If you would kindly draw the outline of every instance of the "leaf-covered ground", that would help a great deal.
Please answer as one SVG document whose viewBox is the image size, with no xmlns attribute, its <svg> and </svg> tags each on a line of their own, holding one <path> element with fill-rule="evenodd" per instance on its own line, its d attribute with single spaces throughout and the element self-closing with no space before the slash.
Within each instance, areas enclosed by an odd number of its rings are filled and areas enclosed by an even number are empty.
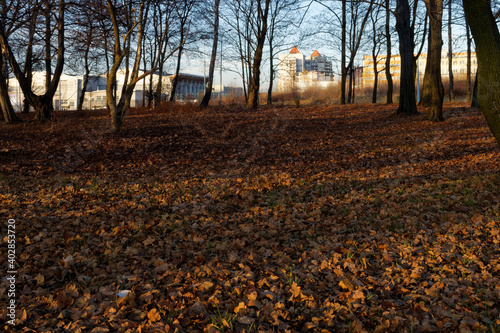
<svg viewBox="0 0 500 333">
<path fill-rule="evenodd" d="M 35 332 L 274 332 L 500 332 L 500 153 L 481 113 L 462 104 L 446 104 L 444 123 L 428 123 L 423 116 L 394 116 L 396 106 L 372 105 L 291 108 L 280 106 L 253 111 L 235 107 L 202 111 L 184 105 L 159 112 L 135 110 L 129 115 L 120 134 L 111 134 L 105 113 L 60 113 L 56 123 L 24 123 L 12 126 L 0 125 L 0 213 L 3 241 L 7 243 L 6 219 L 16 219 L 18 280 L 16 285 L 18 305 L 16 327 L 2 322 L 0 330 Z M 5 272 L 0 285 L 1 303 L 7 304 Z M 1 246 L 1 263 L 7 263 L 6 246 Z M 6 306 L 0 307 L 0 319 L 6 321 Z"/>
</svg>

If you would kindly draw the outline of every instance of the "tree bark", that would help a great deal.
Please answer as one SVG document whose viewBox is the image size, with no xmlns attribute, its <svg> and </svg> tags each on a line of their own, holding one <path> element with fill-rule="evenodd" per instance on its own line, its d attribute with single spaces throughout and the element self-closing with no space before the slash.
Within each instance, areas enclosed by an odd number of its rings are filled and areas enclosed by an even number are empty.
<svg viewBox="0 0 500 333">
<path fill-rule="evenodd" d="M 391 55 L 392 47 L 391 43 L 390 24 L 390 1 L 386 0 L 386 23 L 385 27 L 386 31 L 387 49 L 387 54 L 385 64 L 385 71 L 387 83 L 387 91 L 386 104 L 393 104 L 393 84 L 392 75 L 390 71 L 391 63 Z"/>
<path fill-rule="evenodd" d="M 217 54 L 218 36 L 219 32 L 219 10 L 220 0 L 214 0 L 214 23 L 213 40 L 212 51 L 210 60 L 209 71 L 209 75 L 207 84 L 206 91 L 200 105 L 202 107 L 207 107 L 210 101 L 211 97 L 215 67 L 216 58 Z"/>
<path fill-rule="evenodd" d="M 489 127 L 495 138 L 500 148 L 500 33 L 491 9 L 490 1 L 463 0 L 463 4 L 465 15 L 475 41 L 478 63 L 478 99 L 481 111 L 485 117 Z"/>
<path fill-rule="evenodd" d="M 413 57 L 414 43 L 410 25 L 410 13 L 408 0 L 397 0 L 396 11 L 396 27 L 399 38 L 399 46 L 401 58 L 401 70 L 400 91 L 399 106 L 397 112 L 399 114 L 404 113 L 408 115 L 418 114 L 415 95 L 415 85 L 413 73 Z"/>
<path fill-rule="evenodd" d="M 430 64 L 430 76 L 429 76 L 431 92 L 431 104 L 427 114 L 428 121 L 443 121 L 442 111 L 443 107 L 444 89 L 441 78 L 441 54 L 443 42 L 442 39 L 442 24 L 443 4 L 443 0 L 425 0 L 430 24 L 430 45 L 428 61 Z"/>
</svg>

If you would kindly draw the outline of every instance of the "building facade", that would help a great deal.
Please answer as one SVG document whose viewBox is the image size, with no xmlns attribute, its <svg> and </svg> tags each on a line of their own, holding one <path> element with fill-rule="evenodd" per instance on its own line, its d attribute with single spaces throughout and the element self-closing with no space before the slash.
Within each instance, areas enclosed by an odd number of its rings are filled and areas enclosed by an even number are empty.
<svg viewBox="0 0 500 333">
<path fill-rule="evenodd" d="M 60 80 L 59 84 L 53 100 L 55 110 L 73 110 L 77 109 L 79 99 L 82 93 L 82 87 L 85 76 L 69 74 L 62 74 Z M 107 81 L 105 76 L 91 76 L 87 84 L 82 109 L 101 109 L 106 107 L 106 91 Z M 204 92 L 206 79 L 202 76 L 182 73 L 179 76 L 179 82 L 176 89 L 176 99 L 180 101 L 191 100 L 196 100 L 200 92 Z M 160 77 L 159 73 L 154 73 L 150 76 L 147 76 L 136 84 L 130 103 L 130 107 L 144 106 L 147 102 L 150 90 L 156 93 L 156 88 Z M 9 95 L 15 111 L 23 110 L 24 96 L 18 82 L 14 77 L 9 80 Z M 43 94 L 45 91 L 45 72 L 33 72 L 32 90 L 37 94 Z M 165 73 L 162 77 L 162 99 L 169 99 L 172 89 L 172 82 L 175 75 Z M 125 79 L 125 71 L 122 70 L 117 73 L 117 85 L 116 92 L 119 100 Z M 143 74 L 142 70 L 139 75 Z"/>
<path fill-rule="evenodd" d="M 298 90 L 303 90 L 309 87 L 316 86 L 326 88 L 334 83 L 334 75 L 332 69 L 332 62 L 322 55 L 316 49 L 308 58 L 294 46 L 290 52 L 279 55 L 278 76 L 278 91 L 282 92 Z"/>
<path fill-rule="evenodd" d="M 467 52 L 461 52 L 459 53 L 453 53 L 452 59 L 452 63 L 454 78 L 459 79 L 465 79 L 467 71 Z M 365 55 L 363 58 L 363 67 L 362 86 L 369 87 L 373 86 L 375 74 L 373 57 L 370 55 Z M 391 56 L 390 65 L 392 77 L 395 82 L 399 82 L 401 73 L 401 60 L 400 55 Z M 378 77 L 379 82 L 386 82 L 385 65 L 387 55 L 380 55 L 376 58 Z M 448 78 L 449 74 L 449 64 L 447 51 L 443 51 L 441 63 L 441 73 L 443 78 Z M 417 61 L 417 66 L 420 77 L 424 76 L 427 59 L 427 54 L 421 54 Z M 475 75 L 477 68 L 477 61 L 476 54 L 474 51 L 471 55 L 471 70 L 473 75 Z"/>
</svg>

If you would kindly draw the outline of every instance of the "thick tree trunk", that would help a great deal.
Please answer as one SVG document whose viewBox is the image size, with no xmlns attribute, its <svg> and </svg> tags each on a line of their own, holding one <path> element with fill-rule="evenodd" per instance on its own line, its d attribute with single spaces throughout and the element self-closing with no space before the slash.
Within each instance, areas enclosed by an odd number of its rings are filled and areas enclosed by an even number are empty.
<svg viewBox="0 0 500 333">
<path fill-rule="evenodd" d="M 0 107 L 1 111 L 2 119 L 5 123 L 14 123 L 19 121 L 19 119 L 16 115 L 13 108 L 8 92 L 7 77 L 7 63 L 4 59 L 4 54 L 0 51 Z M 0 28 L 0 29 L 4 29 L 4 27 Z"/>
<path fill-rule="evenodd" d="M 217 54 L 218 36 L 219 30 L 219 8 L 220 0 L 214 0 L 214 26 L 213 39 L 212 52 L 210 60 L 209 71 L 209 75 L 207 84 L 206 91 L 200 105 L 202 107 L 207 107 L 210 101 L 211 97 L 215 67 L 216 58 Z"/>
<path fill-rule="evenodd" d="M 463 0 L 464 11 L 476 44 L 476 48 L 478 63 L 478 99 L 481 111 L 485 117 L 489 127 L 497 141 L 500 148 L 500 34 L 491 9 L 490 1 Z"/>
<path fill-rule="evenodd" d="M 401 59 L 401 70 L 400 91 L 399 106 L 397 112 L 399 114 L 404 113 L 409 115 L 418 114 L 415 95 L 415 85 L 413 73 L 413 56 L 414 43 L 410 23 L 410 13 L 408 0 L 397 0 L 396 13 L 396 18 L 397 20 L 396 27 L 399 37 L 399 44 Z"/>
<path fill-rule="evenodd" d="M 252 73 L 253 72 L 250 88 L 249 90 L 248 105 L 252 108 L 257 108 L 259 104 L 259 98 L 260 76 L 260 65 L 262 60 L 263 48 L 263 43 L 258 43 L 254 58 Z"/>
<path fill-rule="evenodd" d="M 443 42 L 442 39 L 442 24 L 443 0 L 426 0 L 427 9 L 430 25 L 430 45 L 428 61 L 430 64 L 430 75 L 431 99 L 431 104 L 427 114 L 428 121 L 443 121 L 442 111 L 443 107 L 444 89 L 441 78 L 441 54 Z"/>
<path fill-rule="evenodd" d="M 8 92 L 8 87 L 6 83 L 6 79 L 2 72 L 0 75 L 0 103 L 1 113 L 3 117 L 3 121 L 6 123 L 13 123 L 21 121 L 16 115 L 13 109 Z"/>
<path fill-rule="evenodd" d="M 391 61 L 391 56 L 392 50 L 390 30 L 390 0 L 386 0 L 386 23 L 385 28 L 387 43 L 387 55 L 385 63 L 385 72 L 387 83 L 387 91 L 386 104 L 393 104 L 393 84 L 392 75 L 390 71 Z"/>
</svg>

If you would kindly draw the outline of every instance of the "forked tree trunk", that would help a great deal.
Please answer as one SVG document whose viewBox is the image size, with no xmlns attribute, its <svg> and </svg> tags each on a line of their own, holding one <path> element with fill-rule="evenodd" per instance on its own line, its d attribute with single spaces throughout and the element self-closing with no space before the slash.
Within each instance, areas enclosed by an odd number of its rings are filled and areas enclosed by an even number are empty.
<svg viewBox="0 0 500 333">
<path fill-rule="evenodd" d="M 413 73 L 414 55 L 413 56 L 414 43 L 410 23 L 410 13 L 408 0 L 397 0 L 396 13 L 396 18 L 397 20 L 396 27 L 399 37 L 399 44 L 401 59 L 401 70 L 400 93 L 399 106 L 397 112 L 399 114 L 404 113 L 409 115 L 418 114 L 416 104 L 415 89 L 415 85 Z"/>
<path fill-rule="evenodd" d="M 257 45 L 255 51 L 252 68 L 252 75 L 248 98 L 248 106 L 252 108 L 257 108 L 259 104 L 260 73 L 260 65 L 262 61 L 263 50 L 268 26 L 267 22 L 270 4 L 270 0 L 263 0 L 259 1 L 257 7 L 258 14 L 258 20 L 260 21 L 260 25 L 257 32 Z M 263 9 L 262 6 L 261 1 L 265 3 Z"/>
<path fill-rule="evenodd" d="M 494 17 L 491 10 L 491 6 L 489 1 L 468 0 L 463 0 L 464 11 L 476 44 L 476 48 L 478 63 L 478 99 L 481 111 L 485 117 L 489 127 L 500 148 L 500 34 Z"/>
<path fill-rule="evenodd" d="M 428 61 L 430 64 L 430 72 L 431 104 L 427 114 L 428 121 L 443 121 L 442 111 L 443 107 L 444 89 L 441 78 L 441 54 L 443 42 L 442 39 L 442 24 L 443 4 L 443 0 L 426 0 L 427 12 L 429 17 L 430 27 L 430 45 Z"/>
</svg>

